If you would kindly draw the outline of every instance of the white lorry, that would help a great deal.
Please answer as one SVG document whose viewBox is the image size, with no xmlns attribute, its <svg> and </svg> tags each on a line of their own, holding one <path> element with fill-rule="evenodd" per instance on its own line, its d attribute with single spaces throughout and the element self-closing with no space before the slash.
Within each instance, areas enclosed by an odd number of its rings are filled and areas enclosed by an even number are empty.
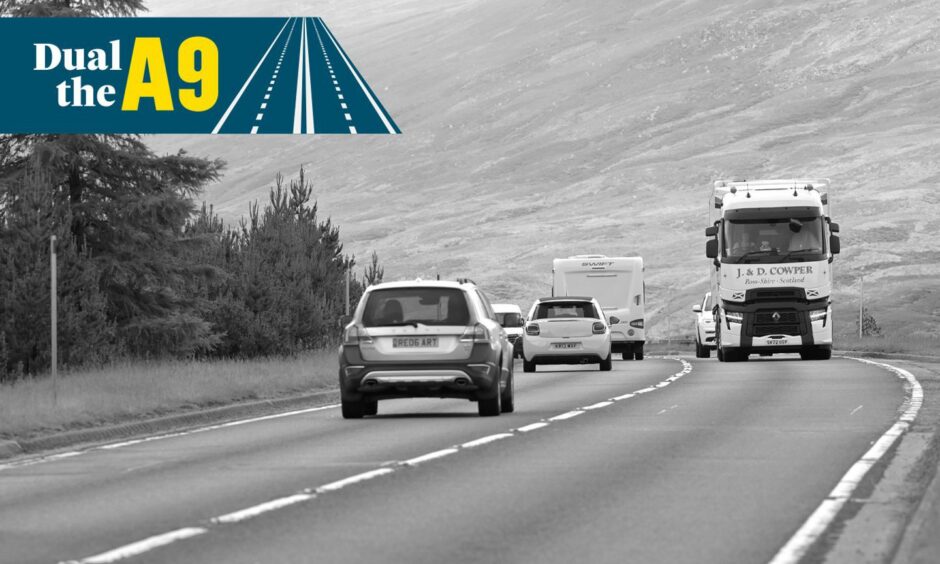
<svg viewBox="0 0 940 564">
<path fill-rule="evenodd" d="M 645 331 L 644 327 L 645 287 L 643 277 L 644 269 L 642 257 L 608 257 L 604 255 L 578 255 L 564 259 L 553 259 L 553 296 L 584 296 L 597 298 L 610 323 L 612 353 L 621 353 L 623 360 L 635 359 L 642 360 L 644 355 Z"/>
<path fill-rule="evenodd" d="M 744 361 L 752 353 L 767 355 L 798 352 L 803 359 L 830 359 L 832 347 L 832 262 L 840 247 L 838 224 L 831 221 L 828 201 L 829 179 L 787 179 L 783 180 L 721 180 L 715 182 L 707 230 L 706 256 L 712 260 L 711 282 L 716 328 L 716 349 L 719 360 L 726 362 Z"/>
</svg>

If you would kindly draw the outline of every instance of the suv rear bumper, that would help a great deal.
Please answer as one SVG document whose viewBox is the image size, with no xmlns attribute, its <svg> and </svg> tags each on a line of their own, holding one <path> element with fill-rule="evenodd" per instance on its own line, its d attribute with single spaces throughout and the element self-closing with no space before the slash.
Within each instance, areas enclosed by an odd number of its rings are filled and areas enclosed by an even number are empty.
<svg viewBox="0 0 940 564">
<path fill-rule="evenodd" d="M 341 393 L 347 400 L 356 400 L 366 397 L 377 400 L 390 398 L 421 397 L 460 398 L 475 400 L 492 398 L 499 391 L 500 357 L 487 344 L 476 344 L 468 359 L 454 362 L 424 361 L 384 362 L 378 363 L 363 360 L 357 345 L 342 345 L 339 357 L 339 381 Z"/>
</svg>

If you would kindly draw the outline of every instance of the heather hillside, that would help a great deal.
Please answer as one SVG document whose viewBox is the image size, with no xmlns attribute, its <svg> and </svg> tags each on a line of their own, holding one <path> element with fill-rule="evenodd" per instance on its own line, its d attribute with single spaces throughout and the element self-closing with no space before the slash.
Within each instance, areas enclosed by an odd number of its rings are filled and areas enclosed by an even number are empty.
<svg viewBox="0 0 940 564">
<path fill-rule="evenodd" d="M 837 257 L 837 334 L 852 333 L 860 294 L 887 334 L 940 340 L 940 110 L 940 23 L 935 2 L 920 0 L 880 3 L 857 0 L 794 2 L 767 0 L 728 3 L 704 0 L 625 2 L 621 0 L 504 2 L 500 0 L 313 2 L 204 1 L 197 4 L 172 0 L 151 7 L 153 15 L 310 15 L 323 16 L 404 132 L 402 136 L 151 137 L 146 141 L 159 151 L 187 150 L 229 161 L 224 177 L 203 195 L 230 222 L 247 213 L 248 202 L 264 198 L 276 171 L 293 174 L 302 166 L 312 173 L 320 211 L 339 225 L 345 246 L 363 262 L 375 248 L 391 277 L 470 276 L 499 300 L 527 306 L 535 296 L 549 293 L 551 258 L 581 253 L 640 254 L 646 258 L 650 332 L 654 337 L 689 331 L 692 305 L 705 289 L 709 265 L 703 251 L 710 182 L 721 177 L 830 177 L 832 213 L 842 227 L 843 254 Z"/>
</svg>

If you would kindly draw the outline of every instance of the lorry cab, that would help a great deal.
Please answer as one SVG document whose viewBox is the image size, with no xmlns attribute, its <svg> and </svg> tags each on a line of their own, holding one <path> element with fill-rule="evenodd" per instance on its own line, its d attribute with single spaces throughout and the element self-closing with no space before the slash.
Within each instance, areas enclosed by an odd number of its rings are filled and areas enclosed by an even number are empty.
<svg viewBox="0 0 940 564">
<path fill-rule="evenodd" d="M 714 186 L 711 224 L 706 230 L 706 256 L 712 260 L 712 292 L 716 305 L 716 343 L 719 360 L 728 361 L 746 360 L 750 352 L 766 355 L 785 352 L 797 352 L 805 359 L 828 359 L 832 354 L 832 260 L 840 250 L 837 224 L 830 220 L 828 202 L 829 179 L 793 179 L 789 180 L 717 181 Z"/>
<path fill-rule="evenodd" d="M 642 360 L 644 355 L 643 349 L 645 342 L 645 301 L 644 266 L 642 257 L 610 257 L 598 255 L 578 255 L 553 261 L 553 296 L 591 296 L 598 300 L 610 325 L 611 337 L 611 352 L 620 353 L 624 360 Z"/>
</svg>

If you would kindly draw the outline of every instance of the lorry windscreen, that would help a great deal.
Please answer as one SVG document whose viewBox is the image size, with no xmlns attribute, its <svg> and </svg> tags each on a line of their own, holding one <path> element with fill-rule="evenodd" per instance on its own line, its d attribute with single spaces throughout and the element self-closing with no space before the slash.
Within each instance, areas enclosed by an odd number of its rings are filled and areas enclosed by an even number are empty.
<svg viewBox="0 0 940 564">
<path fill-rule="evenodd" d="M 825 260 L 827 251 L 825 243 L 822 217 L 799 217 L 762 219 L 740 219 L 726 220 L 724 224 L 722 260 L 727 263 L 776 263 L 799 262 Z"/>
</svg>

